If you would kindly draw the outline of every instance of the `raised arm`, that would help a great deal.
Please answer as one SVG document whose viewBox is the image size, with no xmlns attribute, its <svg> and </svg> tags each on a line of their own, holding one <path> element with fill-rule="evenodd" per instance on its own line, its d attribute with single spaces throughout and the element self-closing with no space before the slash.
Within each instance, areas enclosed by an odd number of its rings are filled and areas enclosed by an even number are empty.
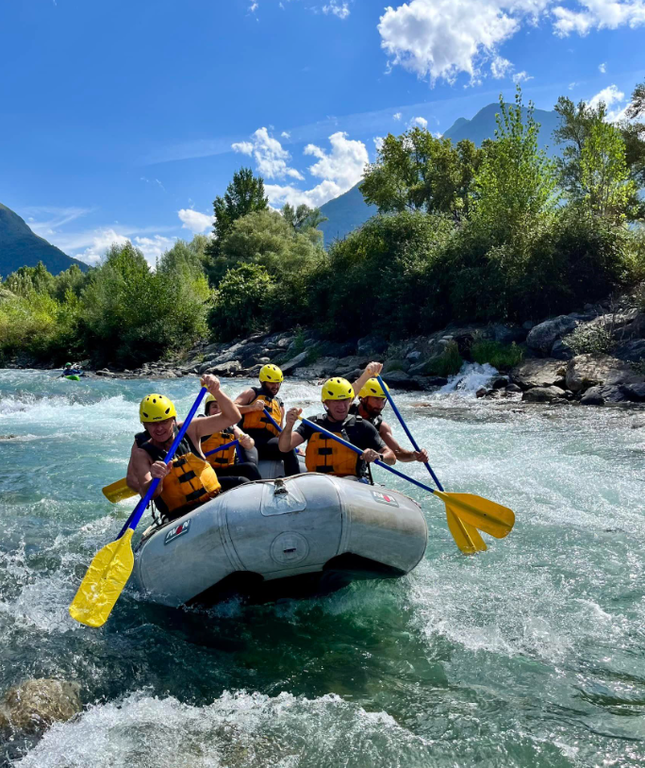
<svg viewBox="0 0 645 768">
<path fill-rule="evenodd" d="M 383 367 L 383 363 L 375 362 L 369 362 L 361 376 L 352 384 L 355 395 L 358 396 L 360 391 L 369 379 L 379 375 Z"/>
<path fill-rule="evenodd" d="M 190 437 L 198 440 L 202 437 L 218 432 L 238 422 L 241 417 L 239 409 L 231 399 L 225 394 L 217 377 L 206 373 L 202 378 L 201 382 L 217 400 L 221 412 L 217 415 L 193 420 L 188 429 Z"/>
<path fill-rule="evenodd" d="M 298 432 L 294 432 L 293 428 L 303 409 L 296 408 L 292 408 L 287 411 L 284 428 L 279 437 L 278 446 L 281 452 L 287 453 L 302 444 L 305 440 Z"/>
</svg>

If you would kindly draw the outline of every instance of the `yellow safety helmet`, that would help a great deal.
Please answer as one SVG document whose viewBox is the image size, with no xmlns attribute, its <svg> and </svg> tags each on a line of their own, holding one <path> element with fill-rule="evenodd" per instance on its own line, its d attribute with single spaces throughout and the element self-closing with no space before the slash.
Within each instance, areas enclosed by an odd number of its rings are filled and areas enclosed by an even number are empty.
<svg viewBox="0 0 645 768">
<path fill-rule="evenodd" d="M 139 409 L 140 421 L 144 423 L 159 422 L 177 416 L 176 410 L 173 402 L 163 395 L 152 393 L 142 399 Z"/>
<path fill-rule="evenodd" d="M 284 379 L 283 374 L 280 368 L 273 364 L 265 364 L 259 371 L 259 382 L 282 383 Z"/>
<path fill-rule="evenodd" d="M 386 398 L 385 392 L 376 378 L 370 378 L 362 387 L 359 393 L 359 398 L 373 397 L 382 398 Z M 389 392 L 389 388 L 387 384 L 385 384 L 386 391 Z"/>
<path fill-rule="evenodd" d="M 209 403 L 213 402 L 217 402 L 217 398 L 213 395 L 210 393 L 208 393 L 204 401 L 204 412 L 208 414 L 208 409 Z"/>
<path fill-rule="evenodd" d="M 339 377 L 332 377 L 323 384 L 321 394 L 321 399 L 323 402 L 327 400 L 345 400 L 354 398 L 355 394 L 351 384 L 347 379 Z"/>
</svg>

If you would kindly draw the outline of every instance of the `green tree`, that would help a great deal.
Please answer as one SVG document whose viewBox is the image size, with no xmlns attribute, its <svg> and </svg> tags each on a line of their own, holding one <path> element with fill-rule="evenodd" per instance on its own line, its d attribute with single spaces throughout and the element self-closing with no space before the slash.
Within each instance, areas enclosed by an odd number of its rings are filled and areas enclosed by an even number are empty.
<svg viewBox="0 0 645 768">
<path fill-rule="evenodd" d="M 618 128 L 603 121 L 597 121 L 590 127 L 580 154 L 580 180 L 581 202 L 592 214 L 618 222 L 625 218 L 634 218 L 634 206 L 637 190 L 636 185 L 629 177 L 626 161 L 625 143 Z"/>
<path fill-rule="evenodd" d="M 214 294 L 214 299 L 209 321 L 214 336 L 221 340 L 229 340 L 264 328 L 266 324 L 265 310 L 274 286 L 273 280 L 264 266 L 257 264 L 244 264 L 226 272 Z"/>
<path fill-rule="evenodd" d="M 447 213 L 458 219 L 469 214 L 469 195 L 474 177 L 481 160 L 481 153 L 471 141 L 461 141 L 455 148 L 449 139 L 435 138 L 428 130 L 415 127 L 398 136 L 390 134 L 384 139 L 376 162 L 367 169 L 360 188 L 367 203 L 376 205 L 381 213 L 416 211 Z"/>
<path fill-rule="evenodd" d="M 263 178 L 254 176 L 252 170 L 248 168 L 242 168 L 235 173 L 232 180 L 223 196 L 217 196 L 213 203 L 215 218 L 213 238 L 207 249 L 207 253 L 212 259 L 216 259 L 220 253 L 220 244 L 228 235 L 235 221 L 252 212 L 264 210 L 268 208 L 268 199 L 265 195 Z"/>
<path fill-rule="evenodd" d="M 295 208 L 287 203 L 283 207 L 281 212 L 283 217 L 293 228 L 297 232 L 317 231 L 320 224 L 328 220 L 327 217 L 323 216 L 318 208 L 311 208 L 305 204 L 301 204 Z"/>
<path fill-rule="evenodd" d="M 491 244 L 513 243 L 518 244 L 527 238 L 554 210 L 557 203 L 557 179 L 555 165 L 538 146 L 539 123 L 535 121 L 533 104 L 529 102 L 525 122 L 523 118 L 522 93 L 518 85 L 514 105 L 506 105 L 500 95 L 500 111 L 497 115 L 496 140 L 486 145 L 482 162 L 474 180 L 473 213 L 472 217 L 478 229 Z"/>
</svg>

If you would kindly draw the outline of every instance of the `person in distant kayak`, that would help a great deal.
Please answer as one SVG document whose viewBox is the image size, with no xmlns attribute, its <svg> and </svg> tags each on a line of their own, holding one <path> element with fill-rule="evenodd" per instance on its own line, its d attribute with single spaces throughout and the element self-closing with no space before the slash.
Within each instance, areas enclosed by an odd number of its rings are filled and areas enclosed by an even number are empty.
<svg viewBox="0 0 645 768">
<path fill-rule="evenodd" d="M 278 445 L 278 438 L 284 415 L 284 405 L 278 394 L 284 378 L 279 366 L 268 364 L 262 367 L 259 373 L 260 387 L 251 387 L 243 392 L 234 401 L 243 417 L 240 426 L 254 440 L 260 459 L 275 460 L 283 460 L 286 477 L 300 473 L 299 462 L 295 451 L 281 452 Z M 274 425 L 265 413 L 265 408 L 278 427 Z"/>
<path fill-rule="evenodd" d="M 375 427 L 368 421 L 357 415 L 353 415 L 348 412 L 354 399 L 354 391 L 350 383 L 345 378 L 335 377 L 328 380 L 322 387 L 321 399 L 326 412 L 309 420 L 364 450 L 361 456 L 305 424 L 300 424 L 294 432 L 293 428 L 303 409 L 292 408 L 287 412 L 285 427 L 279 439 L 279 446 L 282 451 L 292 450 L 307 441 L 306 456 L 306 466 L 308 471 L 361 479 L 366 476 L 368 464 L 378 459 L 390 465 L 395 463 L 395 456 L 380 437 Z"/>
<path fill-rule="evenodd" d="M 385 443 L 393 452 L 397 461 L 404 462 L 418 461 L 424 463 L 428 462 L 428 455 L 426 450 L 415 451 L 405 449 L 394 439 L 391 426 L 383 420 L 382 412 L 387 404 L 386 395 L 377 379 L 372 377 L 379 375 L 383 367 L 381 363 L 371 362 L 359 379 L 354 383 L 353 388 L 358 394 L 359 402 L 352 405 L 350 409 L 350 413 L 358 415 L 372 423 Z"/>
<path fill-rule="evenodd" d="M 210 375 L 204 375 L 201 382 L 217 400 L 221 411 L 218 415 L 192 420 L 171 462 L 165 462 L 166 455 L 181 427 L 174 404 L 164 395 L 154 393 L 143 398 L 139 410 L 140 418 L 145 431 L 136 435 L 127 472 L 127 484 L 144 497 L 154 478 L 159 478 L 160 482 L 153 497 L 155 505 L 162 515 L 162 520 L 173 520 L 216 496 L 222 491 L 247 482 L 247 478 L 239 477 L 218 478 L 216 472 L 204 457 L 200 444 L 203 437 L 211 435 L 235 424 L 240 419 L 240 413 L 231 399 L 221 390 L 219 379 Z"/>
<path fill-rule="evenodd" d="M 255 447 L 253 438 L 243 432 L 236 424 L 221 431 L 202 437 L 201 448 L 207 460 L 216 471 L 219 478 L 241 476 L 253 481 L 262 479 L 258 468 L 258 453 Z M 205 417 L 215 416 L 221 413 L 218 401 L 213 394 L 208 394 L 205 400 Z M 209 454 L 212 450 L 238 439 L 239 444 L 218 452 Z"/>
<path fill-rule="evenodd" d="M 62 377 L 73 376 L 85 376 L 81 366 L 78 365 L 74 366 L 69 362 L 65 364 L 65 365 L 61 374 Z"/>
</svg>

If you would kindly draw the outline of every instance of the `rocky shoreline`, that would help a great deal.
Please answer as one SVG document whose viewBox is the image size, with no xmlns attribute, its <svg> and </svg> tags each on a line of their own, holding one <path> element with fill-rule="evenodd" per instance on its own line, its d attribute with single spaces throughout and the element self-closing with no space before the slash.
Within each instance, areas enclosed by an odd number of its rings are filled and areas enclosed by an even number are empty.
<svg viewBox="0 0 645 768">
<path fill-rule="evenodd" d="M 166 362 L 149 363 L 136 370 L 101 369 L 93 372 L 97 376 L 129 379 L 145 377 L 170 378 L 211 373 L 221 377 L 254 378 L 263 364 L 270 362 L 280 366 L 287 377 L 305 380 L 319 381 L 334 374 L 355 380 L 371 359 L 384 362 L 383 377 L 390 387 L 403 390 L 434 391 L 448 382 L 447 376 L 436 375 L 437 362 L 450 346 L 466 362 L 472 362 L 471 350 L 476 342 L 486 340 L 506 349 L 511 345 L 524 356 L 520 363 L 508 369 L 498 365 L 499 374 L 477 392 L 478 397 L 519 399 L 531 403 L 576 403 L 591 405 L 645 402 L 645 315 L 633 297 L 626 297 L 613 304 L 586 305 L 583 312 L 551 318 L 537 324 L 471 324 L 464 326 L 450 325 L 441 331 L 392 343 L 376 335 L 345 342 L 328 341 L 314 330 L 302 329 L 269 334 L 258 334 L 228 344 L 201 342 L 185 355 Z"/>
</svg>

